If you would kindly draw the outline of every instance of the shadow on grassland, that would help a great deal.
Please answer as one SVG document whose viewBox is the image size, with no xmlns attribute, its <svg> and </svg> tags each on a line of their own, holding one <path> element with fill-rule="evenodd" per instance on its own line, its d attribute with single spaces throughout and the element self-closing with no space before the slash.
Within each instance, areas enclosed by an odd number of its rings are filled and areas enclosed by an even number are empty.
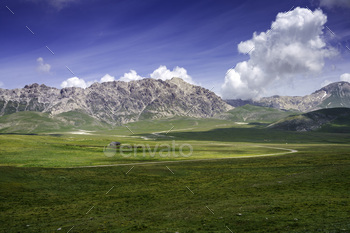
<svg viewBox="0 0 350 233">
<path fill-rule="evenodd" d="M 275 130 L 269 129 L 247 128 L 236 128 L 219 128 L 206 131 L 170 132 L 167 136 L 172 136 L 179 140 L 197 140 L 210 141 L 233 142 L 242 142 L 265 143 L 350 143 L 350 139 L 349 134 L 330 133 L 316 132 L 298 132 Z"/>
<path fill-rule="evenodd" d="M 0 133 L 0 135 L 26 135 L 37 136 L 40 134 L 32 133 Z"/>
</svg>

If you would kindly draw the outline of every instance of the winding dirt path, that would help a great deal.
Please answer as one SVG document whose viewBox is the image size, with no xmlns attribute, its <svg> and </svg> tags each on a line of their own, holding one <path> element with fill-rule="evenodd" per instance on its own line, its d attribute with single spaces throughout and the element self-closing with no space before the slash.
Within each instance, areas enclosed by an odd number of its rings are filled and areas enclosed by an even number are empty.
<svg viewBox="0 0 350 233">
<path fill-rule="evenodd" d="M 186 160 L 166 161 L 143 162 L 134 163 L 118 164 L 98 165 L 88 166 L 68 167 L 66 167 L 70 169 L 83 168 L 93 168 L 104 167 L 125 166 L 143 165 L 156 164 L 179 163 L 184 162 L 188 162 L 209 161 L 219 160 L 230 159 L 251 158 L 258 157 L 273 156 L 289 154 L 298 152 L 298 150 L 292 149 L 264 146 L 254 146 L 257 147 L 261 147 L 274 149 L 283 150 L 287 152 L 272 153 L 268 154 L 255 155 L 243 156 L 230 157 L 216 158 L 198 159 Z"/>
</svg>

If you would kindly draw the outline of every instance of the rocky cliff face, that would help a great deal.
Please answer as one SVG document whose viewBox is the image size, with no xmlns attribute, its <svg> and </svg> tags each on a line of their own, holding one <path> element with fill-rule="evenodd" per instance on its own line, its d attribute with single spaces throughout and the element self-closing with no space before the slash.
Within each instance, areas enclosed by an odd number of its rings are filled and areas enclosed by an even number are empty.
<svg viewBox="0 0 350 233">
<path fill-rule="evenodd" d="M 22 111 L 28 111 L 47 112 L 56 115 L 64 112 L 75 111 L 80 111 L 102 121 L 112 124 L 118 124 L 143 119 L 179 116 L 204 117 L 211 117 L 218 113 L 224 112 L 233 108 L 212 92 L 204 88 L 187 83 L 178 78 L 174 78 L 166 81 L 151 79 L 145 79 L 137 81 L 127 82 L 118 81 L 102 83 L 96 83 L 85 89 L 75 87 L 59 89 L 36 84 L 28 85 L 21 89 L 16 89 L 10 90 L 4 89 L 0 89 L 0 115 L 4 115 Z"/>
<path fill-rule="evenodd" d="M 295 110 L 303 112 L 306 112 L 324 108 L 345 107 L 350 107 L 350 83 L 346 82 L 337 82 L 328 85 L 317 91 L 309 95 L 303 96 L 280 96 L 264 97 L 257 101 L 253 100 L 224 100 L 229 104 L 236 107 L 248 104 L 259 106 L 270 107 L 280 109 Z"/>
</svg>

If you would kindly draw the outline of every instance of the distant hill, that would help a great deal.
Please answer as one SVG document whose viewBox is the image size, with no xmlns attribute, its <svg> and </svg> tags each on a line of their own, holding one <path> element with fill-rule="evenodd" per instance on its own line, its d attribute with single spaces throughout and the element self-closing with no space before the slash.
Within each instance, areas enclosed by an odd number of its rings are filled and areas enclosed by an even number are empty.
<svg viewBox="0 0 350 233">
<path fill-rule="evenodd" d="M 335 82 L 324 87 L 320 89 L 309 95 L 303 96 L 279 96 L 265 97 L 258 100 L 226 100 L 224 101 L 232 106 L 237 107 L 247 104 L 258 106 L 271 107 L 271 108 L 291 110 L 305 112 L 313 111 L 319 109 L 327 108 L 346 107 L 350 107 L 350 83 L 346 82 Z"/>
<path fill-rule="evenodd" d="M 230 120 L 240 122 L 274 122 L 281 119 L 293 114 L 298 114 L 298 112 L 294 111 L 289 111 L 271 108 L 265 107 L 256 106 L 247 104 L 248 105 L 241 106 L 224 113 L 219 114 L 214 117 L 221 119 Z"/>
<path fill-rule="evenodd" d="M 299 115 L 294 115 L 287 117 L 272 124 L 267 127 L 269 128 L 282 130 L 297 131 L 319 131 L 337 133 L 350 133 L 350 108 L 331 108 L 327 109 L 322 109 Z"/>
<path fill-rule="evenodd" d="M 29 111 L 24 111 L 7 115 L 0 117 L 0 133 L 21 133 L 26 134 L 31 133 L 54 132 L 58 132 L 72 130 L 70 131 L 79 130 L 89 130 L 104 129 L 108 127 L 108 125 L 97 120 L 83 113 L 70 111 L 71 112 L 62 113 L 55 116 L 48 113 L 37 112 Z"/>
<path fill-rule="evenodd" d="M 119 81 L 100 83 L 95 83 L 85 89 L 75 87 L 59 89 L 37 84 L 27 85 L 23 88 L 10 90 L 4 89 L 0 89 L 0 116 L 8 115 L 14 113 L 28 111 L 47 113 L 53 116 L 69 112 L 78 112 L 103 122 L 113 125 L 147 119 L 154 119 L 166 117 L 183 116 L 206 118 L 211 117 L 219 113 L 225 112 L 233 108 L 214 93 L 204 88 L 190 84 L 179 78 L 163 81 L 148 78 L 136 81 L 127 82 Z"/>
</svg>

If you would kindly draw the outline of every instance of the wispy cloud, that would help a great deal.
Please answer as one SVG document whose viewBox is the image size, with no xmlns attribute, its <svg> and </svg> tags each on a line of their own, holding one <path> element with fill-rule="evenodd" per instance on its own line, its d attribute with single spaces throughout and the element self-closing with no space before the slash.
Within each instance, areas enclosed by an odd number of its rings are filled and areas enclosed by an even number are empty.
<svg viewBox="0 0 350 233">
<path fill-rule="evenodd" d="M 343 7 L 350 8 L 350 1 L 348 0 L 320 0 L 320 6 L 323 7 L 330 8 L 339 7 Z"/>
<path fill-rule="evenodd" d="M 345 73 L 340 76 L 340 80 L 343 81 L 350 82 L 350 73 Z"/>
<path fill-rule="evenodd" d="M 333 82 L 329 80 L 325 80 L 321 83 L 321 87 L 327 86 L 328 85 L 332 83 Z"/>
<path fill-rule="evenodd" d="M 80 0 L 26 0 L 28 1 L 36 3 L 42 3 L 47 4 L 52 7 L 56 9 L 57 10 L 61 10 L 66 7 L 67 7 L 72 4 L 80 2 Z"/>
<path fill-rule="evenodd" d="M 44 59 L 42 57 L 38 57 L 40 58 L 37 58 L 37 71 L 40 73 L 50 73 L 51 67 L 51 65 L 46 63 L 44 63 Z"/>
</svg>

